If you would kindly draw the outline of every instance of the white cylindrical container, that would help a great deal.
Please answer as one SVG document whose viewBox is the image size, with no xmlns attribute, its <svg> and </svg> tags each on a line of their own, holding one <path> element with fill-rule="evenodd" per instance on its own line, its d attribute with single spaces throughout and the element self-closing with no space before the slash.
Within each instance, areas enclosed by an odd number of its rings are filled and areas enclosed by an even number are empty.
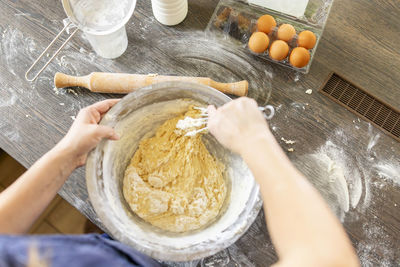
<svg viewBox="0 0 400 267">
<path fill-rule="evenodd" d="M 74 18 L 82 30 L 85 34 L 85 36 L 97 54 L 102 57 L 112 59 L 121 56 L 126 50 L 128 45 L 128 41 L 125 26 L 132 14 L 136 4 L 136 0 L 68 0 L 71 4 Z"/>
<path fill-rule="evenodd" d="M 85 33 L 85 36 L 95 51 L 98 55 L 104 58 L 113 59 L 118 57 L 122 55 L 126 50 L 128 45 L 128 41 L 125 26 L 123 26 L 118 30 L 107 35 Z"/>
<path fill-rule="evenodd" d="M 183 21 L 187 15 L 188 9 L 188 0 L 152 0 L 152 7 L 153 13 L 156 19 L 161 23 L 165 25 L 171 26 L 176 25 Z"/>
</svg>

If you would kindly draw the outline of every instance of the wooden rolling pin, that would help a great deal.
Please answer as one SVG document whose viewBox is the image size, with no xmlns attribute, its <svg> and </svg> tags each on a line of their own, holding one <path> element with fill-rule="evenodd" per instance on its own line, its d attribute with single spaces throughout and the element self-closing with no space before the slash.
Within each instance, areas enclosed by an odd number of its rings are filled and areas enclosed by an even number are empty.
<svg viewBox="0 0 400 267">
<path fill-rule="evenodd" d="M 142 87 L 162 82 L 171 81 L 179 81 L 192 82 L 206 85 L 214 88 L 224 93 L 239 96 L 246 96 L 248 92 L 248 81 L 245 80 L 233 83 L 222 83 L 211 80 L 213 79 L 202 77 L 193 77 L 171 76 L 163 76 L 155 74 L 143 75 L 138 74 L 108 73 L 94 72 L 86 76 L 77 77 L 75 76 L 71 76 L 61 73 L 56 73 L 54 79 L 55 86 L 58 88 L 79 86 L 84 87 L 93 92 L 106 93 L 126 94 Z"/>
</svg>

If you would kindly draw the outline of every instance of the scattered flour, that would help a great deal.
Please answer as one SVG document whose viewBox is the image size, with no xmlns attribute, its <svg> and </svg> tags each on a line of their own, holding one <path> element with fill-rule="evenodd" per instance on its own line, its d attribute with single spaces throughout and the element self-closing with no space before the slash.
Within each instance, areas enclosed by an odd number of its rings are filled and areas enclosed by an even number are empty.
<svg viewBox="0 0 400 267">
<path fill-rule="evenodd" d="M 53 87 L 53 90 L 56 95 L 59 95 L 60 93 L 60 89 L 56 87 Z"/>
<path fill-rule="evenodd" d="M 393 244 L 393 242 L 390 242 L 389 235 L 382 226 L 381 227 L 375 218 L 363 225 L 363 237 L 358 243 L 356 247 L 357 255 L 358 255 L 363 266 L 379 266 L 377 265 L 384 267 L 398 266 L 395 262 L 399 263 L 398 260 L 399 260 L 398 255 L 396 257 L 396 247 L 398 247 L 398 244 Z M 374 258 L 379 258 L 379 262 L 372 262 L 372 255 L 380 255 Z"/>
<path fill-rule="evenodd" d="M 21 137 L 19 133 L 17 132 L 19 131 L 12 130 L 10 131 L 3 131 L 3 133 L 1 134 L 3 134 L 12 142 L 16 143 L 21 141 Z"/>
<path fill-rule="evenodd" d="M 66 93 L 71 94 L 75 96 L 78 96 L 78 94 L 75 89 L 67 88 L 66 89 L 62 88 L 53 87 L 53 90 L 56 95 L 65 95 Z M 65 103 L 60 103 L 60 105 L 65 105 Z"/>
<path fill-rule="evenodd" d="M 368 127 L 368 132 L 370 137 L 369 142 L 367 146 L 367 150 L 368 154 L 371 154 L 371 151 L 373 147 L 377 144 L 379 137 L 380 139 L 380 135 L 379 133 L 375 134 L 372 133 L 372 126 L 370 123 Z"/>
<path fill-rule="evenodd" d="M 305 104 L 301 103 L 294 102 L 289 105 L 292 106 L 292 107 L 305 110 Z"/>
<path fill-rule="evenodd" d="M 68 88 L 67 91 L 69 93 L 74 94 L 72 95 L 78 96 L 77 92 L 73 89 Z"/>
<path fill-rule="evenodd" d="M 313 156 L 316 161 L 320 161 L 321 165 L 325 166 L 327 167 L 328 179 L 330 183 L 337 184 L 338 190 L 337 191 L 339 195 L 339 199 L 341 203 L 341 207 L 344 212 L 348 212 L 350 203 L 349 198 L 349 194 L 348 187 L 344 173 L 343 169 L 340 162 L 333 161 L 326 153 L 327 152 L 322 150 L 318 153 L 313 155 Z"/>
<path fill-rule="evenodd" d="M 255 267 L 256 265 L 252 262 L 250 260 L 247 255 L 245 255 L 237 245 L 233 244 L 233 245 L 226 249 L 212 256 L 202 259 L 201 262 L 200 267 L 209 267 L 230 266 L 242 266 Z"/>
<path fill-rule="evenodd" d="M 349 157 L 341 146 L 336 144 L 331 141 L 327 141 L 324 145 L 319 148 L 315 153 L 300 156 L 298 161 L 294 162 L 297 167 L 301 171 L 309 178 L 311 183 L 317 188 L 328 203 L 337 216 L 343 221 L 346 213 L 350 210 L 350 207 L 355 208 L 359 203 L 362 193 L 362 184 L 361 175 L 357 168 L 354 168 L 355 162 Z"/>
<path fill-rule="evenodd" d="M 295 81 L 293 82 L 297 82 L 300 81 L 301 75 L 299 72 L 296 72 L 293 79 Z"/>
<path fill-rule="evenodd" d="M 17 101 L 17 95 L 14 93 L 12 88 L 10 87 L 3 87 L 2 90 L 3 92 L 2 97 L 0 100 L 0 108 L 7 107 L 14 105 Z"/>
<path fill-rule="evenodd" d="M 400 186 L 400 166 L 399 162 L 395 163 L 391 162 L 380 162 L 378 163 L 373 165 L 373 167 L 376 171 L 380 178 L 391 181 L 398 186 Z"/>
<path fill-rule="evenodd" d="M 21 72 L 16 70 L 20 63 L 18 59 L 25 56 L 29 59 L 33 59 L 34 55 L 36 55 L 36 45 L 31 37 L 25 37 L 22 32 L 16 29 L 10 28 L 12 27 L 8 27 L 2 31 L 0 42 L 0 53 L 5 61 L 9 72 L 16 76 L 20 76 Z"/>
<path fill-rule="evenodd" d="M 297 141 L 289 140 L 288 140 L 283 137 L 281 137 L 281 140 L 285 142 L 287 144 L 295 144 L 296 142 Z"/>
<path fill-rule="evenodd" d="M 369 218 L 362 227 L 360 240 L 356 244 L 357 253 L 363 266 L 397 266 L 399 257 L 396 251 L 397 244 L 394 244 L 396 239 L 391 236 L 389 228 L 385 226 L 379 218 L 381 213 L 376 198 L 384 197 L 390 186 L 400 186 L 400 163 L 396 155 L 397 151 L 394 144 L 391 148 L 394 155 L 389 159 L 382 156 L 381 149 L 378 145 L 380 138 L 384 138 L 379 131 L 366 122 L 356 119 L 350 127 L 335 131 L 329 138 L 327 142 L 318 149 L 316 153 L 300 158 L 303 164 L 297 164 L 299 169 L 307 174 L 310 167 L 315 168 L 313 176 L 328 177 L 330 185 L 323 179 L 311 182 L 316 186 L 332 208 L 343 222 L 347 215 L 349 222 L 357 221 L 360 214 L 368 214 Z M 359 144 L 359 148 L 347 131 L 349 128 L 351 133 L 354 126 L 368 134 L 366 142 Z M 359 154 L 350 153 L 354 149 L 359 149 Z M 388 199 L 394 207 L 399 205 L 392 200 Z M 305 160 L 314 161 L 306 164 Z M 374 262 L 377 258 L 380 262 Z"/>
<path fill-rule="evenodd" d="M 69 35 L 76 27 L 72 22 L 70 25 L 70 20 L 69 18 L 65 18 L 62 22 L 63 22 L 63 25 L 64 27 L 68 25 L 68 26 L 65 31 L 67 31 L 65 32 Z"/>
</svg>

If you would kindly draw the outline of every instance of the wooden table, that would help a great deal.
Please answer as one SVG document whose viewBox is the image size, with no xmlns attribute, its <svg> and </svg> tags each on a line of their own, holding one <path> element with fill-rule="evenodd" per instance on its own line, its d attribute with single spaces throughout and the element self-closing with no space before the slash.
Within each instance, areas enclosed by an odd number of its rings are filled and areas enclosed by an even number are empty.
<svg viewBox="0 0 400 267">
<path fill-rule="evenodd" d="M 204 30 L 217 3 L 213 0 L 189 1 L 189 15 L 183 23 L 175 27 L 165 27 L 156 22 L 152 16 L 150 1 L 139 1 L 133 16 L 127 25 L 129 47 L 123 56 L 115 60 L 106 60 L 97 57 L 79 33 L 35 83 L 25 82 L 24 74 L 29 66 L 62 27 L 62 20 L 65 16 L 60 1 L 14 1 L 0 0 L 0 147 L 24 165 L 28 167 L 58 142 L 67 131 L 79 109 L 89 104 L 116 95 L 101 95 L 82 90 L 54 92 L 52 78 L 56 71 L 77 75 L 83 75 L 95 71 L 172 74 L 210 76 L 216 80 L 229 81 L 248 78 L 251 84 L 249 95 L 262 104 L 269 100 L 268 88 L 273 88 L 269 103 L 277 107 L 277 115 L 269 122 L 276 137 L 295 140 L 295 144 L 291 145 L 281 142 L 283 149 L 294 148 L 294 152 L 288 153 L 293 162 L 305 173 L 327 199 L 344 224 L 364 266 L 395 266 L 400 264 L 400 144 L 316 91 L 333 70 L 399 109 L 400 103 L 400 3 L 396 1 L 336 0 L 309 74 L 302 75 L 229 49 L 224 50 L 204 38 Z M 202 260 L 202 264 L 211 263 L 265 266 L 274 263 L 277 259 L 264 222 L 264 214 L 261 212 L 254 224 L 242 238 L 229 248 L 212 257 Z M 85 184 L 84 168 L 74 172 L 60 192 L 62 196 L 94 222 L 100 224 L 90 204 Z M 342 192 L 336 181 L 327 181 L 323 164 L 317 158 L 322 155 L 327 155 L 342 169 L 346 177 L 350 194 L 349 211 L 345 212 L 340 200 Z M 314 89 L 311 95 L 305 94 L 306 89 Z"/>
</svg>

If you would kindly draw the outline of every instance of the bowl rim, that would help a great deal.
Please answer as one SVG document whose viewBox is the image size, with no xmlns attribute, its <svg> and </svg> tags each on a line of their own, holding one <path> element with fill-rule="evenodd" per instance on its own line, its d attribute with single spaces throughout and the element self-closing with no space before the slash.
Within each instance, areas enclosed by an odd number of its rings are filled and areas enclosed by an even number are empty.
<svg viewBox="0 0 400 267">
<path fill-rule="evenodd" d="M 115 239 L 135 249 L 140 252 L 157 259 L 167 261 L 184 261 L 200 259 L 209 256 L 213 255 L 235 243 L 248 229 L 252 225 L 260 211 L 262 206 L 262 200 L 260 194 L 258 184 L 254 193 L 251 197 L 251 203 L 253 207 L 247 214 L 243 214 L 245 210 L 241 211 L 239 216 L 240 220 L 240 224 L 233 224 L 228 227 L 235 225 L 235 231 L 239 233 L 229 235 L 225 240 L 216 240 L 215 245 L 219 245 L 217 247 L 213 246 L 209 246 L 200 251 L 196 251 L 193 253 L 186 251 L 188 248 L 165 251 L 155 251 L 155 250 L 128 238 L 124 238 L 120 231 L 116 228 L 106 212 L 103 208 L 105 204 L 101 202 L 99 198 L 95 194 L 99 192 L 99 186 L 97 182 L 98 175 L 96 169 L 96 163 L 95 152 L 100 150 L 104 146 L 105 140 L 103 140 L 96 148 L 89 153 L 86 163 L 86 185 L 90 201 L 97 216 L 109 234 Z M 123 97 L 115 106 L 111 108 L 109 112 L 113 113 L 116 109 L 124 103 L 159 90 L 164 90 L 171 87 L 182 89 L 194 88 L 218 97 L 227 103 L 233 99 L 212 87 L 196 83 L 182 82 L 173 81 L 175 82 L 165 82 L 152 85 L 141 88 Z M 108 116 L 104 116 L 99 125 L 108 125 L 112 124 L 111 119 L 108 119 Z"/>
</svg>

